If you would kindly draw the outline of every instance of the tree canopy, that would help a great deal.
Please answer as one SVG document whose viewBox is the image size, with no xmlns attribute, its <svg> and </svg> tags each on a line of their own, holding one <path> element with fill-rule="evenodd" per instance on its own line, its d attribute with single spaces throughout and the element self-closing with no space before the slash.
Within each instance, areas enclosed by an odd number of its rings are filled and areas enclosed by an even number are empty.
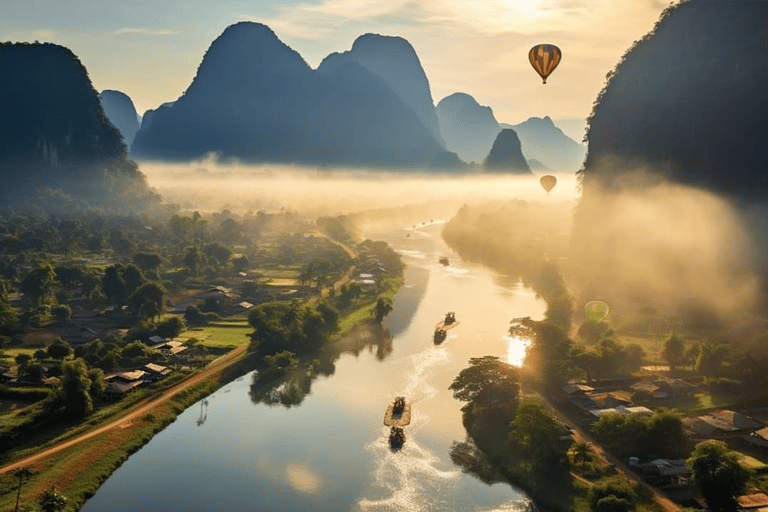
<svg viewBox="0 0 768 512">
<path fill-rule="evenodd" d="M 686 464 L 693 473 L 693 480 L 705 499 L 710 509 L 717 511 L 736 510 L 734 497 L 742 493 L 750 476 L 750 471 L 740 464 L 738 455 L 732 451 L 721 441 L 708 440 L 698 444 Z"/>
<path fill-rule="evenodd" d="M 517 369 L 511 365 L 503 362 L 496 356 L 484 356 L 470 359 L 468 367 L 462 370 L 449 387 L 456 399 L 468 403 L 461 409 L 465 411 L 471 408 L 510 411 L 514 412 L 517 408 L 519 392 Z"/>
</svg>

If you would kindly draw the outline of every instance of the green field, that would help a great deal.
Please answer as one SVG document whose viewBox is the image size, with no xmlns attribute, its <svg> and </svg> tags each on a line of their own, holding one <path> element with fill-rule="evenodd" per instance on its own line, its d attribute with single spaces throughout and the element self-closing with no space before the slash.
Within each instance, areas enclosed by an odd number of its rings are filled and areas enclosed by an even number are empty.
<svg viewBox="0 0 768 512">
<path fill-rule="evenodd" d="M 233 348 L 249 342 L 251 333 L 254 331 L 248 324 L 246 315 L 239 315 L 237 316 L 211 322 L 206 327 L 194 327 L 186 330 L 179 336 L 182 338 L 196 338 L 201 340 L 203 345 L 210 348 Z"/>
</svg>

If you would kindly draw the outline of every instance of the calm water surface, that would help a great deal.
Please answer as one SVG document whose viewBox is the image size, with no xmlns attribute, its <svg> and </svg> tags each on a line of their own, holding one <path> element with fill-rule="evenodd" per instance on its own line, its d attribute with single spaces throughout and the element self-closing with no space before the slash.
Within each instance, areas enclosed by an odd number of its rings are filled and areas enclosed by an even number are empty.
<svg viewBox="0 0 768 512">
<path fill-rule="evenodd" d="M 253 403 L 249 395 L 253 375 L 246 375 L 186 410 L 177 420 L 126 461 L 85 505 L 83 511 L 240 511 L 494 511 L 521 510 L 526 495 L 507 484 L 486 485 L 453 463 L 449 455 L 452 443 L 466 439 L 459 407 L 447 387 L 472 356 L 496 355 L 514 363 L 523 358 L 524 344 L 505 335 L 510 319 L 522 316 L 543 317 L 545 304 L 516 280 L 476 265 L 464 263 L 440 239 L 441 222 L 369 234 L 369 238 L 384 240 L 401 253 L 407 265 L 404 285 L 394 300 L 394 310 L 384 323 L 393 337 L 390 352 L 372 347 L 340 356 L 333 375 L 316 380 L 301 404 L 290 408 Z M 390 452 L 382 419 L 387 405 L 394 395 L 405 395 L 412 404 L 412 422 L 406 429 L 407 440 L 401 452 Z M 434 327 L 447 311 L 455 311 L 460 324 L 439 347 L 431 343 Z M 449 256 L 451 265 L 446 268 L 437 262 L 440 255 Z"/>
</svg>

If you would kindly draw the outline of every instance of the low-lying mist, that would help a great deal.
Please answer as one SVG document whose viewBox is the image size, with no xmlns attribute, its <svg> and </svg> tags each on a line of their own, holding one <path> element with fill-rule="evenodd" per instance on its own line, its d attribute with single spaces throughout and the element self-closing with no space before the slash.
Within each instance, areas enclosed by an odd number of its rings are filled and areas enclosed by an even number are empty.
<svg viewBox="0 0 768 512">
<path fill-rule="evenodd" d="M 220 164 L 210 159 L 192 164 L 142 163 L 141 170 L 147 175 L 149 183 L 163 196 L 165 202 L 178 204 L 182 210 L 217 211 L 224 209 L 243 214 L 250 211 L 275 211 L 283 208 L 309 216 L 348 214 L 378 209 L 389 209 L 416 204 L 433 203 L 448 215 L 454 214 L 463 203 L 516 198 L 550 202 L 574 201 L 577 196 L 575 176 L 558 176 L 558 185 L 548 196 L 542 188 L 536 175 L 523 176 L 486 174 L 461 175 L 429 172 L 383 172 L 379 170 L 312 168 L 272 165 L 253 166 L 233 164 Z"/>
<path fill-rule="evenodd" d="M 642 186 L 622 187 L 620 192 L 590 183 L 577 210 L 572 237 L 572 252 L 569 259 L 569 276 L 580 288 L 579 304 L 596 299 L 607 300 L 630 316 L 641 312 L 677 316 L 682 323 L 717 326 L 734 313 L 743 314 L 753 310 L 759 297 L 759 252 L 753 223 L 741 208 L 706 190 L 660 182 L 656 176 L 652 181 Z"/>
</svg>

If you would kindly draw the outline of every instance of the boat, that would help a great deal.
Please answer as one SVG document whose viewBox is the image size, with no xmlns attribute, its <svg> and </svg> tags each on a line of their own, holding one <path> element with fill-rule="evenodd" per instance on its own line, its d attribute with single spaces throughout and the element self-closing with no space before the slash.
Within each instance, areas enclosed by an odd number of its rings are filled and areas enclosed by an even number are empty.
<svg viewBox="0 0 768 512">
<path fill-rule="evenodd" d="M 387 408 L 384 419 L 384 425 L 387 426 L 401 427 L 406 426 L 410 423 L 411 417 L 411 405 L 406 402 L 404 397 L 398 395 L 394 400 Z"/>
<path fill-rule="evenodd" d="M 449 312 L 445 314 L 445 319 L 442 321 L 437 323 L 435 327 L 435 331 L 442 330 L 446 331 L 455 327 L 460 323 L 456 319 L 454 312 Z"/>
<path fill-rule="evenodd" d="M 447 331 L 444 329 L 436 329 L 434 333 L 433 339 L 433 343 L 437 345 L 441 343 L 446 339 L 447 335 Z"/>
<path fill-rule="evenodd" d="M 403 445 L 405 441 L 405 436 L 404 431 L 402 427 L 392 426 L 390 430 L 389 439 L 390 447 L 394 450 L 399 450 Z"/>
<path fill-rule="evenodd" d="M 449 265 L 449 261 L 447 257 L 443 256 L 439 258 L 439 263 L 440 263 L 445 266 L 447 266 Z"/>
</svg>

